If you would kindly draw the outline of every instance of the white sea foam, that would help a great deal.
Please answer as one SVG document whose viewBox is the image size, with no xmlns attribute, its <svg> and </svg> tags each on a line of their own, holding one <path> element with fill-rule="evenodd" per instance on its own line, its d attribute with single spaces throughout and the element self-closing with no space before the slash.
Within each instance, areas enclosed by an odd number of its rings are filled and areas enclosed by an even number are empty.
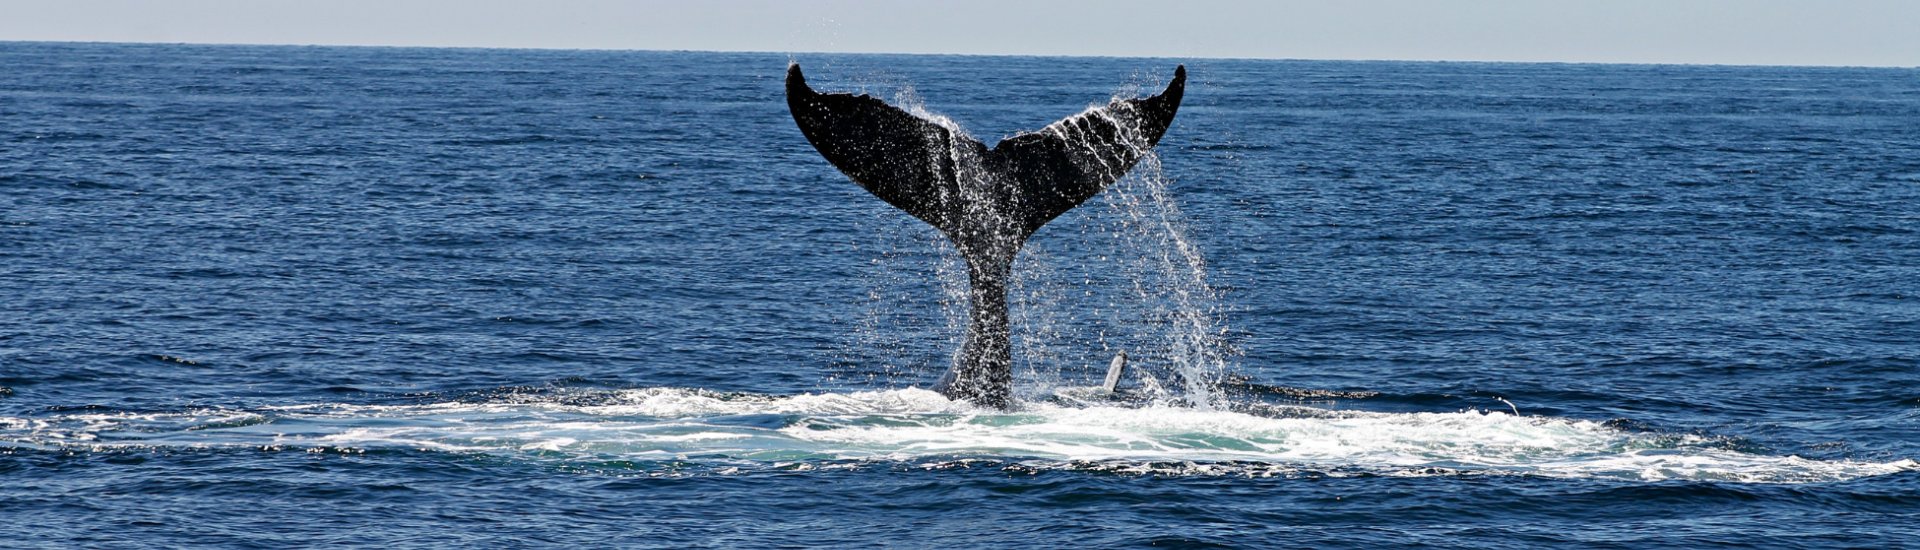
<svg viewBox="0 0 1920 550">
<path fill-rule="evenodd" d="M 1916 461 L 1871 462 L 1822 460 L 1744 452 L 1711 437 L 1629 432 L 1591 421 L 1510 415 L 1504 412 L 1392 413 L 1297 409 L 1265 414 L 1169 407 L 1031 405 L 1014 412 L 983 410 L 920 389 L 788 396 L 730 395 L 694 390 L 655 388 L 593 394 L 399 405 L 309 405 L 244 411 L 198 410 L 170 414 L 88 413 L 0 419 L 0 445 L 47 448 L 178 447 L 237 447 L 425 450 L 501 454 L 539 460 L 711 461 L 717 469 L 757 464 L 792 468 L 843 461 L 885 461 L 936 466 L 960 459 L 997 461 L 1032 468 L 1082 468 L 1092 464 L 1108 471 L 1197 475 L 1263 475 L 1291 471 L 1409 475 L 1487 474 L 1656 481 L 1689 480 L 1784 483 L 1832 481 L 1918 470 Z"/>
</svg>

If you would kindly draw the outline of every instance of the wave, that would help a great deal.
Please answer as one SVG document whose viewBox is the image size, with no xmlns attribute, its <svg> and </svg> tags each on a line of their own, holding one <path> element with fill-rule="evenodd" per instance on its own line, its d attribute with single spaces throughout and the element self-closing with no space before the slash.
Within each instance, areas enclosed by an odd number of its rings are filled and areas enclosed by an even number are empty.
<svg viewBox="0 0 1920 550">
<path fill-rule="evenodd" d="M 102 451 L 145 448 L 243 448 L 311 450 L 402 450 L 485 454 L 571 463 L 671 463 L 725 474 L 761 468 L 802 469 L 874 462 L 936 466 L 983 461 L 1014 469 L 1075 470 L 1184 475 L 1518 475 L 1646 481 L 1715 481 L 1749 483 L 1797 483 L 1837 481 L 1920 470 L 1914 459 L 1885 462 L 1822 460 L 1748 452 L 1723 439 L 1697 435 L 1637 432 L 1586 420 L 1512 415 L 1505 412 L 1388 413 L 1271 405 L 1240 411 L 1089 403 L 1063 398 L 1010 411 L 981 409 L 918 389 L 774 396 L 670 388 L 522 395 L 401 405 L 319 404 L 250 409 L 210 409 L 156 413 L 69 411 L 38 417 L 0 417 L 0 447 Z"/>
</svg>

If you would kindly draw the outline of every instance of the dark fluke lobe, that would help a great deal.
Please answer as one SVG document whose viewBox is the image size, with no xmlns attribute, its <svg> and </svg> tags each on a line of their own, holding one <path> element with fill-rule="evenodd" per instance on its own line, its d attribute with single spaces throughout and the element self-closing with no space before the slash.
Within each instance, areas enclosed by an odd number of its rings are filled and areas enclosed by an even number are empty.
<svg viewBox="0 0 1920 550">
<path fill-rule="evenodd" d="M 1182 99 L 1186 74 L 1181 65 L 1163 93 L 1147 98 L 1119 99 L 1056 122 L 1040 130 L 1009 137 L 990 149 L 975 139 L 866 95 L 822 94 L 809 87 L 798 63 L 789 66 L 785 87 L 790 110 L 802 133 L 829 162 L 877 197 L 944 232 L 968 262 L 971 287 L 969 328 L 961 357 L 935 388 L 949 397 L 1003 409 L 1010 404 L 1011 362 L 1005 287 L 1013 259 L 1026 239 L 1053 219 L 1090 198 L 1122 176 L 1154 148 L 1171 123 Z"/>
</svg>

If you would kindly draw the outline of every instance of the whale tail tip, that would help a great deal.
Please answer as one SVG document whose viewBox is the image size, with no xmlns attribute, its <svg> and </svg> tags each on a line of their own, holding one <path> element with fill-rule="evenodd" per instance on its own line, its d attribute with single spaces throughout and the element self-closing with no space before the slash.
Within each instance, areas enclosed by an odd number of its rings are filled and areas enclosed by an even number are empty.
<svg viewBox="0 0 1920 550">
<path fill-rule="evenodd" d="M 790 112 L 806 138 L 824 158 L 873 195 L 944 232 L 968 262 L 972 287 L 968 336 L 959 360 L 936 387 L 950 397 L 1004 409 L 1010 402 L 1011 364 L 1004 285 L 1014 256 L 1028 237 L 1052 220 L 1089 199 L 1128 172 L 1156 146 L 1173 121 L 1182 100 L 1187 73 L 1183 65 L 1177 66 L 1165 90 L 1151 97 L 1120 99 L 1049 124 L 1040 130 L 1007 137 L 991 148 L 968 136 L 868 95 L 817 92 L 808 85 L 798 62 L 790 62 L 784 83 Z"/>
</svg>

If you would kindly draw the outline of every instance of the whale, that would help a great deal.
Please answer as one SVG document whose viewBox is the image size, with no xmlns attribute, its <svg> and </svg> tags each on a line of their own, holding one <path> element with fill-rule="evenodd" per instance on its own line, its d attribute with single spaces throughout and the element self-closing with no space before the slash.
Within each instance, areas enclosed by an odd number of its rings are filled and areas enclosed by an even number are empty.
<svg viewBox="0 0 1920 550">
<path fill-rule="evenodd" d="M 989 147 L 940 119 L 916 114 L 866 94 L 820 93 L 809 86 L 799 63 L 790 63 L 784 82 L 790 113 L 807 141 L 834 167 L 878 199 L 934 227 L 950 241 L 967 264 L 969 285 L 968 324 L 962 346 L 952 365 L 932 389 L 950 398 L 1002 410 L 1012 406 L 1012 362 L 1006 289 L 1015 258 L 1026 240 L 1054 219 L 1091 198 L 1122 177 L 1153 150 L 1173 122 L 1184 93 L 1186 69 L 1179 65 L 1164 90 L 1150 97 L 1116 98 L 1032 131 L 1009 136 Z"/>
</svg>

